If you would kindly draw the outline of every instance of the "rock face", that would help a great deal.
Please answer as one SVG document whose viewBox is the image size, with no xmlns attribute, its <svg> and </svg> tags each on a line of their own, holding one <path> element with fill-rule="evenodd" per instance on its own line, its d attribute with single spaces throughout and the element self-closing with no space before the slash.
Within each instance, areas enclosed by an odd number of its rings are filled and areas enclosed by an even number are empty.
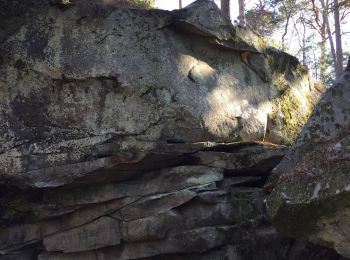
<svg viewBox="0 0 350 260">
<path fill-rule="evenodd" d="M 324 249 L 298 250 L 291 240 L 281 238 L 271 226 L 264 212 L 262 187 L 270 171 L 287 152 L 284 144 L 292 142 L 307 118 L 320 93 L 294 57 L 270 48 L 252 32 L 236 28 L 223 19 L 217 6 L 210 0 L 201 0 L 180 11 L 138 10 L 98 7 L 88 10 L 76 5 L 57 5 L 55 1 L 16 1 L 0 0 L 0 183 L 0 259 L 39 259 L 43 260 L 76 259 L 194 259 L 306 259 L 307 255 Z M 273 141 L 276 145 L 258 142 Z"/>
<path fill-rule="evenodd" d="M 266 259 L 278 256 L 273 253 L 279 248 L 279 242 L 288 245 L 287 241 L 279 241 L 276 233 L 268 223 L 264 213 L 261 187 L 271 169 L 283 156 L 288 148 L 281 146 L 274 146 L 252 143 L 248 144 L 220 144 L 204 145 L 196 152 L 186 155 L 191 163 L 183 163 L 177 166 L 148 171 L 138 177 L 122 182 L 103 183 L 76 187 L 63 187 L 52 189 L 30 190 L 20 193 L 13 191 L 1 197 L 3 208 L 1 215 L 0 248 L 7 256 L 16 253 L 27 248 L 40 254 L 39 259 L 134 259 L 180 253 L 185 255 L 178 258 L 211 259 L 211 255 L 225 255 L 231 259 L 242 254 L 247 257 L 251 255 L 245 243 L 262 242 L 267 238 L 278 243 L 269 251 L 265 249 Z M 207 157 L 223 161 L 230 157 L 236 157 L 236 165 L 214 164 Z M 266 166 L 262 172 L 259 168 L 253 168 L 258 165 Z M 260 234 L 260 238 L 253 238 L 253 234 Z"/>
<path fill-rule="evenodd" d="M 281 159 L 287 151 L 287 147 L 255 143 L 215 144 L 203 143 L 201 147 L 196 147 L 198 151 L 181 155 L 188 158 L 177 166 L 146 171 L 139 176 L 126 181 L 91 184 L 78 184 L 56 188 L 19 191 L 13 187 L 2 188 L 3 194 L 1 198 L 0 247 L 3 259 L 74 260 L 157 259 L 169 258 L 174 259 L 257 259 L 261 260 L 280 259 L 315 259 L 319 256 L 323 259 L 339 259 L 335 253 L 318 247 L 301 244 L 280 236 L 270 224 L 265 211 L 262 187 L 270 171 Z"/>
<path fill-rule="evenodd" d="M 284 53 L 267 48 L 262 39 L 251 34 L 246 41 L 239 35 L 249 35 L 233 27 L 223 19 L 217 6 L 210 1 L 201 0 L 180 11 L 170 12 L 155 10 L 105 9 L 101 15 L 88 16 L 73 6 L 62 9 L 39 0 L 32 11 L 30 4 L 23 19 L 14 17 L 12 24 L 20 24 L 9 32 L 3 32 L 1 46 L 2 63 L 1 67 L 0 140 L 0 171 L 2 180 L 14 179 L 22 185 L 41 188 L 62 186 L 97 171 L 111 172 L 124 169 L 137 162 L 148 168 L 149 156 L 167 156 L 170 143 L 190 143 L 207 141 L 222 142 L 269 140 L 275 143 L 291 143 L 320 95 L 306 74 L 301 73 L 300 65 L 295 58 Z"/>
<path fill-rule="evenodd" d="M 350 70 L 348 69 L 339 81 L 331 88 L 327 90 L 301 134 L 296 143 L 288 154 L 276 168 L 268 186 L 274 187 L 267 204 L 269 214 L 279 230 L 290 236 L 335 248 L 341 255 L 350 258 L 350 192 L 350 164 L 349 160 L 350 143 L 349 139 L 350 115 Z"/>
</svg>

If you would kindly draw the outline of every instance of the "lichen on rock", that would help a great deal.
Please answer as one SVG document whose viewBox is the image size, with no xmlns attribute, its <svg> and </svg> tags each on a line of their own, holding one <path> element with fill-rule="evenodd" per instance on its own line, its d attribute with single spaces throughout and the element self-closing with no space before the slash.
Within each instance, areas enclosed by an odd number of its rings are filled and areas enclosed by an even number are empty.
<svg viewBox="0 0 350 260">
<path fill-rule="evenodd" d="M 326 246 L 335 248 L 339 253 L 346 257 L 350 257 L 348 232 L 349 226 L 348 210 L 349 206 L 349 145 L 348 135 L 349 123 L 349 80 L 348 71 L 341 77 L 332 88 L 328 89 L 316 107 L 311 117 L 289 153 L 274 170 L 274 178 L 270 180 L 270 185 L 274 187 L 267 201 L 268 212 L 276 226 L 280 231 L 293 237 L 306 240 Z"/>
</svg>

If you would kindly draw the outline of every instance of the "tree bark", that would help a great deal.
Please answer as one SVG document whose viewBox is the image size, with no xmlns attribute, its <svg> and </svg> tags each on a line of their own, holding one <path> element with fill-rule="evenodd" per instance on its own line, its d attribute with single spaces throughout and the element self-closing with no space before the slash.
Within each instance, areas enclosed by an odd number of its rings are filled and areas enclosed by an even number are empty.
<svg viewBox="0 0 350 260">
<path fill-rule="evenodd" d="M 339 5 L 338 0 L 334 0 L 334 11 L 335 31 L 336 51 L 337 64 L 336 75 L 337 79 L 342 74 L 343 70 L 343 51 L 342 46 L 341 31 L 340 24 L 339 9 Z"/>
<path fill-rule="evenodd" d="M 282 13 L 283 13 L 285 17 L 285 21 L 284 32 L 282 35 L 282 46 L 285 46 L 285 38 L 288 32 L 289 25 L 292 18 L 295 13 L 297 3 L 295 1 L 289 0 L 288 1 L 284 0 L 282 2 L 281 0 L 282 6 Z"/>
<path fill-rule="evenodd" d="M 245 0 L 238 0 L 239 8 L 239 25 L 243 27 L 247 26 L 246 25 L 245 8 Z"/>
<path fill-rule="evenodd" d="M 315 28 L 318 32 L 319 33 L 321 38 L 320 47 L 320 58 L 318 68 L 319 66 L 319 77 L 322 82 L 325 82 L 326 78 L 326 67 L 327 69 L 326 58 L 327 52 L 326 43 L 327 39 L 326 34 L 326 25 L 324 20 L 324 16 L 322 12 L 320 12 L 316 5 L 316 0 L 311 0 L 312 5 L 311 7 L 315 18 L 314 19 L 315 25 L 313 25 L 313 22 L 308 23 Z M 322 20 L 320 17 L 321 14 Z M 317 71 L 316 69 L 316 73 L 317 75 Z"/>
<path fill-rule="evenodd" d="M 315 50 L 312 50 L 313 52 L 314 68 L 315 74 L 315 78 L 318 79 L 318 73 L 317 62 Z"/>
<path fill-rule="evenodd" d="M 341 45 L 341 41 L 340 26 L 339 16 L 338 1 L 334 0 L 334 4 L 336 4 L 333 8 L 335 23 L 335 29 L 337 27 L 336 22 L 337 24 L 336 14 L 337 12 L 338 18 L 338 37 L 336 34 L 336 47 L 334 46 L 333 37 L 328 16 L 329 5 L 327 0 L 327 5 L 324 0 L 320 0 L 322 7 L 323 18 L 325 23 L 326 23 L 326 27 L 327 31 L 329 44 L 331 48 L 332 57 L 333 59 L 333 63 L 335 74 L 336 79 L 338 79 L 341 75 L 343 71 L 343 53 Z M 341 57 L 338 56 L 341 54 Z M 340 51 L 340 53 L 337 52 Z M 337 49 L 339 48 L 340 50 Z"/>
<path fill-rule="evenodd" d="M 344 70 L 346 71 L 350 71 L 350 57 L 349 57 L 346 69 Z"/>
<path fill-rule="evenodd" d="M 289 23 L 290 19 L 290 14 L 288 14 L 286 18 L 286 21 L 284 29 L 284 33 L 282 35 L 282 46 L 285 46 L 285 38 L 288 32 Z"/>
<path fill-rule="evenodd" d="M 302 38 L 302 61 L 303 65 L 306 65 L 306 27 L 305 23 L 302 23 L 303 28 L 301 29 L 303 29 Z"/>
<path fill-rule="evenodd" d="M 327 69 L 326 58 L 327 53 L 326 42 L 327 39 L 326 34 L 326 28 L 325 23 L 323 23 L 321 29 L 321 34 L 320 53 L 320 78 L 322 82 L 325 82 L 326 80 L 326 67 Z"/>
<path fill-rule="evenodd" d="M 224 17 L 230 21 L 231 21 L 230 12 L 230 0 L 221 0 L 221 10 L 223 13 Z"/>
</svg>

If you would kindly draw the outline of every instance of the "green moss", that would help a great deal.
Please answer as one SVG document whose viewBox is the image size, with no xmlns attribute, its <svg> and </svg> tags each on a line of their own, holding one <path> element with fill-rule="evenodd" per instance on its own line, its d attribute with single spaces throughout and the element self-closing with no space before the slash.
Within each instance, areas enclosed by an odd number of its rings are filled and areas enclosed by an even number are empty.
<svg viewBox="0 0 350 260">
<path fill-rule="evenodd" d="M 230 142 L 239 142 L 243 141 L 242 137 L 235 131 L 231 131 L 233 132 L 230 132 L 228 138 Z"/>
<path fill-rule="evenodd" d="M 267 48 L 266 51 L 268 56 L 268 60 L 271 70 L 277 73 L 285 75 L 287 68 L 288 70 L 290 66 L 289 55 L 279 50 L 272 48 Z"/>
<path fill-rule="evenodd" d="M 310 200 L 310 187 L 312 193 L 313 191 L 314 185 L 308 185 L 307 181 L 302 182 L 304 183 L 296 182 L 294 178 L 293 183 L 289 182 L 284 184 L 284 187 L 289 191 L 285 192 L 293 199 L 294 203 L 287 203 L 277 192 L 272 194 L 267 200 L 268 209 L 268 213 L 272 220 L 273 224 L 277 227 L 280 232 L 289 236 L 296 237 L 300 239 L 308 239 L 313 234 L 317 234 L 321 228 L 318 224 L 318 221 L 321 217 L 331 219 L 334 217 L 335 210 L 343 209 L 347 208 L 349 204 L 350 194 L 349 192 L 342 192 L 335 194 L 332 189 L 332 193 L 330 196 L 322 198 L 322 200 Z M 326 245 L 326 240 L 323 245 Z"/>
<path fill-rule="evenodd" d="M 284 74 L 279 74 L 275 79 L 273 85 L 276 89 L 284 91 L 285 90 L 289 88 L 290 86 L 289 87 L 289 82 L 285 79 Z"/>
<path fill-rule="evenodd" d="M 308 74 L 308 68 L 306 66 L 299 64 L 298 63 L 295 67 L 295 69 L 298 75 L 304 75 Z"/>
<path fill-rule="evenodd" d="M 268 212 L 279 231 L 287 235 L 301 239 L 308 239 L 314 234 L 318 233 L 322 227 L 319 220 L 322 218 L 327 219 L 331 222 L 336 211 L 341 211 L 349 209 L 350 192 L 346 191 L 349 180 L 349 168 L 345 161 L 325 160 L 329 157 L 330 149 L 334 144 L 335 140 L 342 140 L 345 144 L 350 143 L 346 129 L 335 137 L 335 139 L 322 142 L 308 139 L 303 143 L 302 147 L 298 147 L 298 152 L 295 154 L 297 162 L 289 171 L 280 175 L 278 183 L 275 189 L 267 200 Z M 317 185 L 321 185 L 317 197 L 314 196 Z M 315 131 L 322 127 L 316 123 L 314 126 Z M 325 245 L 330 241 L 320 241 Z"/>
<path fill-rule="evenodd" d="M 334 113 L 333 106 L 331 102 L 329 102 L 321 104 L 321 112 L 324 114 L 333 115 Z"/>
<path fill-rule="evenodd" d="M 274 68 L 275 64 L 275 61 L 273 56 L 271 55 L 267 55 L 267 60 L 269 65 L 271 69 Z"/>
<path fill-rule="evenodd" d="M 257 37 L 257 47 L 261 50 L 265 50 L 267 46 L 267 44 L 263 38 L 259 37 Z"/>
<path fill-rule="evenodd" d="M 275 101 L 275 108 L 273 112 L 269 114 L 269 118 L 273 124 L 275 122 L 279 122 L 284 129 L 281 129 L 283 142 L 284 144 L 289 145 L 293 144 L 301 130 L 306 123 L 312 111 L 314 103 L 315 103 L 313 98 L 310 93 L 305 93 L 303 99 L 306 99 L 308 106 L 307 111 L 302 104 L 298 97 L 294 95 L 292 91 L 288 81 L 286 81 L 284 77 L 280 76 L 276 81 L 274 86 L 282 92 L 281 96 L 277 97 Z M 283 115 L 281 118 L 281 114 Z"/>
<path fill-rule="evenodd" d="M 341 84 L 337 84 L 335 85 L 329 89 L 330 92 L 333 97 L 339 96 L 339 97 L 343 96 L 344 92 L 343 91 L 343 85 Z"/>
<path fill-rule="evenodd" d="M 303 116 L 301 119 L 299 114 L 298 116 L 297 112 L 300 108 L 301 104 L 299 100 L 293 95 L 288 91 L 287 93 L 283 94 L 281 98 L 280 99 L 280 109 L 281 111 L 284 116 L 283 121 L 284 121 L 286 136 L 286 141 L 285 139 L 286 144 L 293 144 L 297 136 L 306 122 L 307 120 L 307 116 Z"/>
</svg>

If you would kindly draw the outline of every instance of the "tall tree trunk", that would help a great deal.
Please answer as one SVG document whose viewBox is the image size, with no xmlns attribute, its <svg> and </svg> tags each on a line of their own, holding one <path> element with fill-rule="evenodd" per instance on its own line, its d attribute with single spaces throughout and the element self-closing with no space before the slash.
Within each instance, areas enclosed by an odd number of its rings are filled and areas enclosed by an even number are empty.
<svg viewBox="0 0 350 260">
<path fill-rule="evenodd" d="M 339 78 L 343 71 L 343 51 L 342 46 L 341 31 L 340 24 L 339 9 L 339 5 L 338 0 L 334 0 L 334 11 L 335 31 L 335 36 L 336 48 L 337 68 L 336 73 L 336 77 Z"/>
<path fill-rule="evenodd" d="M 344 70 L 346 71 L 350 71 L 350 57 L 349 57 L 346 69 Z"/>
<path fill-rule="evenodd" d="M 326 27 L 324 22 L 322 25 L 321 31 L 321 35 L 320 52 L 320 62 L 319 66 L 320 76 L 321 81 L 324 82 L 326 81 L 326 70 L 327 66 L 326 61 L 327 50 L 326 45 L 327 38 L 326 35 Z"/>
<path fill-rule="evenodd" d="M 182 9 L 182 0 L 179 0 L 179 9 Z"/>
<path fill-rule="evenodd" d="M 307 63 L 306 58 L 306 27 L 305 23 L 302 23 L 303 28 L 302 39 L 302 61 L 303 65 L 306 65 L 306 61 Z"/>
<path fill-rule="evenodd" d="M 311 50 L 313 51 L 313 56 L 314 60 L 313 58 L 314 64 L 314 66 L 313 66 L 315 74 L 315 78 L 318 79 L 320 79 L 318 77 L 318 73 L 317 62 L 315 50 Z"/>
<path fill-rule="evenodd" d="M 243 27 L 247 26 L 246 25 L 245 8 L 245 0 L 238 0 L 239 8 L 239 25 Z"/>
<path fill-rule="evenodd" d="M 288 32 L 289 25 L 292 14 L 292 9 L 291 11 L 292 6 L 291 4 L 285 1 L 282 1 L 283 10 L 283 14 L 284 12 L 286 23 L 285 21 L 284 31 L 282 35 L 282 46 L 284 47 L 286 46 L 285 42 L 285 38 Z"/>
<path fill-rule="evenodd" d="M 290 15 L 287 15 L 286 20 L 286 21 L 283 34 L 282 35 L 282 45 L 283 47 L 287 46 L 285 44 L 285 38 L 288 32 L 289 23 L 290 19 Z"/>
<path fill-rule="evenodd" d="M 323 20 L 326 26 L 327 33 L 331 51 L 333 62 L 334 69 L 336 74 L 336 78 L 338 78 L 340 76 L 341 72 L 339 72 L 339 63 L 337 59 L 337 55 L 334 44 L 331 30 L 330 25 L 328 14 L 329 6 L 328 0 L 326 4 L 324 0 L 320 0 L 322 6 L 322 10 Z"/>
<path fill-rule="evenodd" d="M 314 20 L 316 24 L 317 30 L 319 33 L 321 37 L 320 47 L 320 51 L 319 70 L 320 80 L 325 83 L 326 77 L 326 70 L 327 66 L 326 62 L 327 58 L 326 59 L 327 52 L 326 43 L 327 39 L 326 32 L 326 25 L 324 12 L 320 12 L 319 9 L 316 4 L 316 0 L 311 0 L 312 6 L 312 11 L 314 15 Z M 324 5 L 325 6 L 324 0 L 320 0 L 323 8 Z M 322 20 L 320 17 L 321 14 Z"/>
<path fill-rule="evenodd" d="M 223 13 L 224 17 L 230 21 L 231 21 L 230 14 L 230 0 L 221 0 L 221 10 Z"/>
</svg>

